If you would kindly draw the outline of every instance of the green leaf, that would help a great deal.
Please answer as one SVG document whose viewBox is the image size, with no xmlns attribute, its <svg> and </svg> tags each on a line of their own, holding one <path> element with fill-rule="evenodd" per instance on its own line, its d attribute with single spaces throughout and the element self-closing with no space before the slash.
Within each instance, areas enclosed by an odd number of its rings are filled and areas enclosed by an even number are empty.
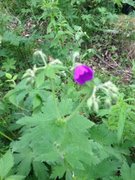
<svg viewBox="0 0 135 180">
<path fill-rule="evenodd" d="M 33 103 L 32 101 L 33 105 L 33 110 L 40 106 L 42 101 L 41 102 L 41 98 L 37 95 L 33 97 Z"/>
<path fill-rule="evenodd" d="M 36 7 L 37 3 L 41 1 L 39 0 L 32 0 L 28 3 L 31 3 L 29 4 L 33 6 Z"/>
<path fill-rule="evenodd" d="M 135 164 L 132 164 L 130 168 L 129 165 L 125 162 L 122 167 L 121 171 L 121 175 L 123 179 L 124 180 L 134 180 L 135 178 Z"/>
<path fill-rule="evenodd" d="M 130 105 L 122 98 L 120 98 L 116 105 L 112 106 L 108 116 L 108 121 L 107 119 L 106 124 L 110 127 L 108 128 L 117 132 L 117 143 L 121 143 L 126 139 L 131 139 L 135 137 L 134 130 L 134 125 L 133 127 L 134 121 L 134 117 L 131 115 L 133 115 L 134 110 L 133 110 L 131 105 Z M 133 117 L 133 119 L 131 118 Z"/>
<path fill-rule="evenodd" d="M 14 81 L 17 79 L 18 75 L 14 75 L 13 78 Z"/>
<path fill-rule="evenodd" d="M 93 168 L 94 174 L 94 179 L 96 179 L 104 177 L 109 177 L 114 175 L 114 174 L 117 170 L 117 169 L 120 165 L 119 161 L 118 161 L 111 159 L 106 159 Z"/>
<path fill-rule="evenodd" d="M 49 179 L 47 169 L 45 165 L 45 164 L 42 163 L 37 161 L 33 161 L 33 168 L 35 175 L 38 179 L 38 180 L 42 180 Z"/>
<path fill-rule="evenodd" d="M 77 154 L 77 150 L 76 152 L 68 153 L 67 154 L 65 158 L 66 160 L 73 169 L 85 170 L 84 169 L 83 163 L 79 161 L 80 157 L 79 156 L 81 155 Z M 74 146 L 73 150 L 75 148 Z"/>
<path fill-rule="evenodd" d="M 8 177 L 4 180 L 24 180 L 26 178 L 24 176 L 14 175 Z"/>
<path fill-rule="evenodd" d="M 60 155 L 55 148 L 54 146 L 54 149 L 51 148 L 50 152 L 47 152 L 38 156 L 36 159 L 36 160 L 41 161 L 46 161 L 48 163 L 57 162 L 60 157 Z"/>
<path fill-rule="evenodd" d="M 3 35 L 3 41 L 9 42 L 10 43 L 15 46 L 19 46 L 19 43 L 22 38 L 18 36 L 14 33 L 9 31 L 5 31 Z"/>
<path fill-rule="evenodd" d="M 3 154 L 3 156 L 0 160 L 0 176 L 2 179 L 6 178 L 6 177 L 10 171 L 14 164 L 14 160 L 11 152 L 9 151 L 8 150 L 4 156 Z"/>
<path fill-rule="evenodd" d="M 126 103 L 122 102 L 120 104 L 121 109 L 120 107 L 119 116 L 118 124 L 117 135 L 118 140 L 119 144 L 122 138 L 123 133 L 125 125 L 126 118 L 127 114 L 127 108 Z"/>
<path fill-rule="evenodd" d="M 66 174 L 66 180 L 72 180 L 73 179 L 73 175 L 71 171 L 67 171 Z"/>
<path fill-rule="evenodd" d="M 15 154 L 15 159 L 18 159 L 18 165 L 16 169 L 17 173 L 17 175 L 21 175 L 26 176 L 28 175 L 31 169 L 31 166 L 33 158 L 33 154 L 31 150 L 27 147 L 27 148 L 22 147 L 26 145 L 26 142 L 23 146 L 20 146 L 21 148 L 18 154 Z M 18 152 L 18 149 L 16 149 L 16 152 Z M 28 143 L 27 145 L 28 147 Z M 15 152 L 15 149 L 14 150 Z M 17 163 L 17 160 L 16 161 Z"/>
<path fill-rule="evenodd" d="M 46 76 L 53 79 L 56 77 L 55 73 L 55 69 L 51 66 L 47 66 L 45 73 Z"/>
<path fill-rule="evenodd" d="M 28 87 L 27 82 L 24 78 L 19 84 L 18 82 L 18 84 L 15 88 L 15 89 L 9 91 L 5 96 L 5 98 L 9 100 L 12 104 L 17 105 L 18 105 L 18 103 L 22 102 L 22 101 L 28 92 L 29 85 Z"/>
<path fill-rule="evenodd" d="M 0 70 L 0 78 L 4 76 L 5 74 L 5 72 Z"/>
<path fill-rule="evenodd" d="M 54 166 L 52 171 L 51 178 L 56 179 L 57 177 L 62 178 L 63 177 L 65 172 L 66 172 L 66 167 L 63 165 L 58 165 Z"/>
<path fill-rule="evenodd" d="M 68 123 L 69 129 L 70 129 L 76 132 L 87 132 L 87 130 L 93 126 L 94 126 L 94 123 L 83 116 L 79 114 L 76 114 L 75 116 L 71 118 L 71 121 L 70 119 Z M 74 127 L 74 129 L 71 128 Z"/>
<path fill-rule="evenodd" d="M 36 86 L 37 88 L 41 86 L 44 82 L 45 75 L 45 71 L 43 70 L 41 71 L 36 75 L 36 80 L 35 78 L 36 84 Z"/>
<path fill-rule="evenodd" d="M 6 106 L 4 102 L 2 101 L 0 101 L 0 113 L 4 111 L 5 109 L 6 111 Z"/>
<path fill-rule="evenodd" d="M 70 114 L 72 111 L 73 107 L 73 103 L 71 99 L 62 99 L 62 100 L 59 104 L 58 108 L 60 109 L 60 113 L 62 117 L 63 117 Z"/>
<path fill-rule="evenodd" d="M 90 132 L 90 136 L 92 140 L 93 138 L 95 141 L 101 143 L 99 144 L 107 145 L 107 146 L 115 143 L 116 141 L 116 137 L 117 139 L 116 133 L 108 129 L 106 125 L 105 124 L 101 124 L 97 125 L 97 124 L 91 128 L 89 132 Z"/>
<path fill-rule="evenodd" d="M 13 70 L 15 69 L 15 65 L 16 61 L 13 59 L 6 59 L 4 63 L 2 65 L 2 69 L 5 69 L 6 71 Z M 9 77 L 9 79 L 10 79 L 10 78 Z"/>
<path fill-rule="evenodd" d="M 7 73 L 5 74 L 8 79 L 12 79 L 12 75 L 9 73 Z"/>
</svg>

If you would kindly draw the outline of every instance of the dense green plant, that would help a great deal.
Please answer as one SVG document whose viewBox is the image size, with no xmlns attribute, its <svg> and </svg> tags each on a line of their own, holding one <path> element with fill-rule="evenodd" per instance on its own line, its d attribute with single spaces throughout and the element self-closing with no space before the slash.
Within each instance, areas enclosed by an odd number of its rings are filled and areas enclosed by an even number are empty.
<svg viewBox="0 0 135 180">
<path fill-rule="evenodd" d="M 75 84 L 72 80 L 72 74 L 71 70 L 62 64 L 59 60 L 55 60 L 48 64 L 45 61 L 46 56 L 39 50 L 35 55 L 40 55 L 44 63 L 44 66 L 36 67 L 27 70 L 20 83 L 17 84 L 13 90 L 9 91 L 5 98 L 17 107 L 22 113 L 21 118 L 18 118 L 16 123 L 19 129 L 21 128 L 18 139 L 13 141 L 10 145 L 14 159 L 14 164 L 11 172 L 9 175 L 15 174 L 19 176 L 24 176 L 28 178 L 41 179 L 78 179 L 113 179 L 118 178 L 117 172 L 121 171 L 121 177 L 130 177 L 134 176 L 128 172 L 124 172 L 124 168 L 128 166 L 127 161 L 131 152 L 127 150 L 134 145 L 132 138 L 127 138 L 126 134 L 130 127 L 125 126 L 125 122 L 129 125 L 130 119 L 125 119 L 123 112 L 126 113 L 125 109 L 120 110 L 121 115 L 116 114 L 115 109 L 119 112 L 118 105 L 122 107 L 121 102 L 115 105 L 103 106 L 100 102 L 106 102 L 108 98 L 114 99 L 111 97 L 115 96 L 115 104 L 116 102 L 116 95 L 118 99 L 118 89 L 110 82 L 108 82 L 103 84 L 97 80 L 92 81 L 81 87 Z M 98 124 L 94 123 L 92 116 L 89 119 L 89 115 L 93 114 L 92 108 L 97 114 L 97 115 L 105 119 Z M 112 124 L 115 119 L 120 123 L 113 128 Z M 110 112 L 109 118 L 106 118 L 106 111 Z M 95 108 L 95 102 L 99 106 L 99 110 Z M 119 116 L 112 118 L 113 114 Z M 97 96 L 101 100 L 97 102 Z M 127 106 L 123 103 L 123 108 Z M 131 117 L 133 113 L 129 111 Z M 134 169 L 134 165 L 130 168 Z"/>
<path fill-rule="evenodd" d="M 35 48 L 41 48 L 49 55 L 62 59 L 67 59 L 71 51 L 75 50 L 79 50 L 86 40 L 90 41 L 90 39 L 96 32 L 101 33 L 104 31 L 112 30 L 110 24 L 116 22 L 115 8 L 114 4 L 120 5 L 126 1 L 119 0 L 120 1 L 111 0 L 107 2 L 103 0 L 104 1 L 94 0 L 90 1 L 84 0 L 80 1 L 76 0 L 69 1 L 69 0 L 64 1 L 58 0 L 53 1 L 41 0 L 37 0 L 14 1 L 10 1 L 6 0 L 0 4 L 1 13 L 0 20 L 1 28 L 0 33 L 0 37 L 2 37 L 2 50 L 0 54 L 3 60 L 14 57 L 16 61 L 31 63 L 32 61 L 31 56 Z M 125 2 L 133 5 L 131 0 Z M 19 69 L 21 64 L 18 63 Z M 21 69 L 23 66 L 22 62 Z M 5 50 L 8 49 L 8 51 Z"/>
<path fill-rule="evenodd" d="M 3 180 L 15 180 L 13 179 L 18 180 L 20 180 L 24 178 L 23 176 L 13 175 L 10 176 L 10 172 L 12 167 L 13 167 L 14 163 L 14 159 L 12 153 L 9 151 L 8 150 L 4 156 L 0 158 L 0 179 Z"/>
<path fill-rule="evenodd" d="M 7 0 L 3 3 L 0 3 L 1 13 L 0 23 L 2 28 L 0 34 L 2 38 L 2 49 L 1 56 L 4 61 L 6 57 L 9 58 L 15 57 L 15 60 L 18 61 L 30 63 L 32 62 L 31 56 L 35 48 L 41 48 L 49 55 L 62 59 L 67 59 L 71 51 L 75 50 L 79 50 L 82 44 L 84 44 L 84 40 L 89 39 L 96 32 L 101 32 L 108 27 L 107 23 L 113 22 L 115 18 L 115 14 L 113 12 L 114 5 L 113 1 L 108 3 L 106 7 L 106 1 L 94 1 L 89 2 L 85 0 L 81 1 L 71 1 L 67 0 L 63 2 L 62 0 L 57 1 L 33 0 L 27 1 L 10 2 Z M 19 68 L 20 68 L 20 64 L 18 63 Z M 12 11 L 13 8 L 16 11 Z M 23 66 L 22 62 L 21 69 Z M 25 18 L 28 16 L 29 18 Z M 4 50 L 8 49 L 8 51 Z"/>
</svg>

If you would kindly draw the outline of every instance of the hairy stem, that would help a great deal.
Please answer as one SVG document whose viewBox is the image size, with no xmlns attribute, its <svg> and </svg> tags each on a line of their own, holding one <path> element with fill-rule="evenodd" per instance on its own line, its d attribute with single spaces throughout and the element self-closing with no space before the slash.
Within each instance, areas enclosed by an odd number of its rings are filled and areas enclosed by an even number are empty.
<svg viewBox="0 0 135 180">
<path fill-rule="evenodd" d="M 1 135 L 7 139 L 11 141 L 12 141 L 14 140 L 2 132 L 0 130 L 0 135 Z"/>
<path fill-rule="evenodd" d="M 87 94 L 82 100 L 75 110 L 74 112 L 73 110 L 73 113 L 65 119 L 66 121 L 72 119 L 76 113 L 77 113 L 84 103 L 85 101 L 86 103 L 86 101 L 89 96 L 89 94 Z"/>
<path fill-rule="evenodd" d="M 51 80 L 51 85 L 52 89 L 53 97 L 54 102 L 57 115 L 57 119 L 60 120 L 61 118 L 60 112 L 59 111 L 57 102 L 55 94 L 55 90 L 52 78 Z"/>
</svg>

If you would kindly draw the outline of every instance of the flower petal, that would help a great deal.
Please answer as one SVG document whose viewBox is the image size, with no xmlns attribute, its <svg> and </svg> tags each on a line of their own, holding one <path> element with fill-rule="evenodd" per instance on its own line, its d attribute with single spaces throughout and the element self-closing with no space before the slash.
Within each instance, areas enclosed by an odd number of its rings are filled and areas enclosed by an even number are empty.
<svg viewBox="0 0 135 180">
<path fill-rule="evenodd" d="M 94 76 L 94 71 L 89 67 L 85 65 L 79 65 L 75 68 L 74 73 L 74 81 L 79 84 L 82 85 L 86 83 L 88 81 L 92 80 Z"/>
</svg>

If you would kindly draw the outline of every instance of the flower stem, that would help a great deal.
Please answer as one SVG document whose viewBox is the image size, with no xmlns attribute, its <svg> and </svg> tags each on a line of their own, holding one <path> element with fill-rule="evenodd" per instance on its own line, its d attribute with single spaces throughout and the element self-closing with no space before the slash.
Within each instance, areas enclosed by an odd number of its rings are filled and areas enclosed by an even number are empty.
<svg viewBox="0 0 135 180">
<path fill-rule="evenodd" d="M 53 97 L 54 102 L 57 115 L 57 119 L 60 120 L 61 118 L 60 112 L 59 111 L 57 102 L 55 94 L 55 90 L 52 78 L 50 81 L 51 81 L 51 85 L 52 89 Z"/>
<path fill-rule="evenodd" d="M 73 113 L 65 119 L 67 121 L 73 118 L 73 117 L 79 110 L 82 106 L 89 96 L 89 94 L 87 94 L 80 103 L 75 110 L 74 112 L 73 110 Z"/>
<path fill-rule="evenodd" d="M 7 139 L 11 141 L 12 141 L 14 140 L 2 132 L 0 130 L 0 135 L 1 135 Z"/>
</svg>

